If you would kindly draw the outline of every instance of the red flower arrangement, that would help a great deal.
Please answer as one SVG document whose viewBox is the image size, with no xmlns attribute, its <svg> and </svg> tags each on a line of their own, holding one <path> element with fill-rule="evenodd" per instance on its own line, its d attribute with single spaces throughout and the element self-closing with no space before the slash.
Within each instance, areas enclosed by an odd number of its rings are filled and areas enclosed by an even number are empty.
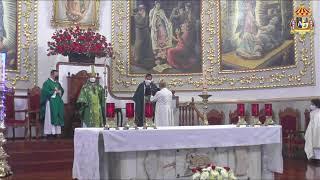
<svg viewBox="0 0 320 180">
<path fill-rule="evenodd" d="M 92 57 L 113 57 L 113 52 L 111 44 L 106 41 L 106 37 L 98 33 L 97 33 L 90 29 L 85 30 L 78 27 L 71 27 L 63 30 L 56 30 L 51 37 L 53 40 L 52 42 L 48 41 L 48 56 L 60 54 L 64 56 L 67 56 L 71 54 L 81 54 L 86 55 Z"/>
</svg>

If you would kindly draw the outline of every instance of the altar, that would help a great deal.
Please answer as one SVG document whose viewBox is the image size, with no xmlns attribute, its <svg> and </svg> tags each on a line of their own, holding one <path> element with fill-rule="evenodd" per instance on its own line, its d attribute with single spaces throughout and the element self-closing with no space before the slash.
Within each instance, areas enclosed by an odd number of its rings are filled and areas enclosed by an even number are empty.
<svg viewBox="0 0 320 180">
<path fill-rule="evenodd" d="M 101 128 L 78 128 L 75 130 L 74 143 L 74 153 L 73 178 L 82 179 L 191 179 L 191 169 L 202 163 L 207 163 L 211 162 L 219 166 L 228 166 L 234 171 L 236 176 L 240 178 L 261 179 L 263 178 L 270 179 L 274 178 L 274 172 L 282 173 L 283 169 L 282 146 L 282 139 L 281 126 L 245 127 L 237 127 L 234 125 L 221 125 L 217 126 L 191 126 L 159 127 L 158 129 L 120 130 L 104 130 Z"/>
</svg>

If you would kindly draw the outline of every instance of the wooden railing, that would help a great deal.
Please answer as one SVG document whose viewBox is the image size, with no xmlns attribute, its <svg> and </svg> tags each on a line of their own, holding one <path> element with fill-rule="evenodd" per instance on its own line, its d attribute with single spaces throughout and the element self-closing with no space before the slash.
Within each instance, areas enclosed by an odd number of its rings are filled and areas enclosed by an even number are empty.
<svg viewBox="0 0 320 180">
<path fill-rule="evenodd" d="M 179 126 L 191 126 L 198 125 L 202 124 L 202 123 L 204 119 L 203 115 L 198 109 L 195 105 L 194 100 L 194 98 L 193 97 L 190 103 L 180 103 L 178 107 L 179 109 Z"/>
</svg>

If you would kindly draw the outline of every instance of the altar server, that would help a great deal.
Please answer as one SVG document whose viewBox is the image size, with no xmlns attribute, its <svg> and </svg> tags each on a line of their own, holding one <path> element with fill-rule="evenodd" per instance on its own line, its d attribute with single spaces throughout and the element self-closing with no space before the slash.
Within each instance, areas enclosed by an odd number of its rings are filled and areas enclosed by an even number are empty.
<svg viewBox="0 0 320 180">
<path fill-rule="evenodd" d="M 154 95 L 156 96 L 151 96 L 151 99 L 149 99 L 153 102 L 156 102 L 155 115 L 154 121 L 156 126 L 173 126 L 174 124 L 174 118 L 172 104 L 172 97 L 173 95 L 171 91 L 166 88 L 166 82 L 163 80 L 161 80 L 159 84 L 160 91 L 159 91 Z"/>
<path fill-rule="evenodd" d="M 320 114 L 320 99 L 313 99 L 311 100 L 310 111 L 311 109 L 310 116 L 310 121 L 306 131 L 305 138 L 305 151 L 308 159 L 315 159 L 320 160 Z"/>
</svg>

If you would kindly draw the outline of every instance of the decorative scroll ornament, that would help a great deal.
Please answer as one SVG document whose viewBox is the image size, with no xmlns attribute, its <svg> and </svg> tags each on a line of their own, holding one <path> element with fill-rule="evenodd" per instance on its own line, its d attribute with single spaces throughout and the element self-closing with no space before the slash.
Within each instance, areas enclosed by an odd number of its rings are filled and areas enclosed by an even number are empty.
<svg viewBox="0 0 320 180">
<path fill-rule="evenodd" d="M 291 34 L 299 34 L 304 39 L 306 34 L 309 33 L 313 33 L 314 31 L 314 20 L 313 20 L 311 8 L 308 8 L 303 5 L 305 4 L 300 4 L 300 6 L 295 10 L 293 14 L 293 18 L 291 21 Z"/>
</svg>

